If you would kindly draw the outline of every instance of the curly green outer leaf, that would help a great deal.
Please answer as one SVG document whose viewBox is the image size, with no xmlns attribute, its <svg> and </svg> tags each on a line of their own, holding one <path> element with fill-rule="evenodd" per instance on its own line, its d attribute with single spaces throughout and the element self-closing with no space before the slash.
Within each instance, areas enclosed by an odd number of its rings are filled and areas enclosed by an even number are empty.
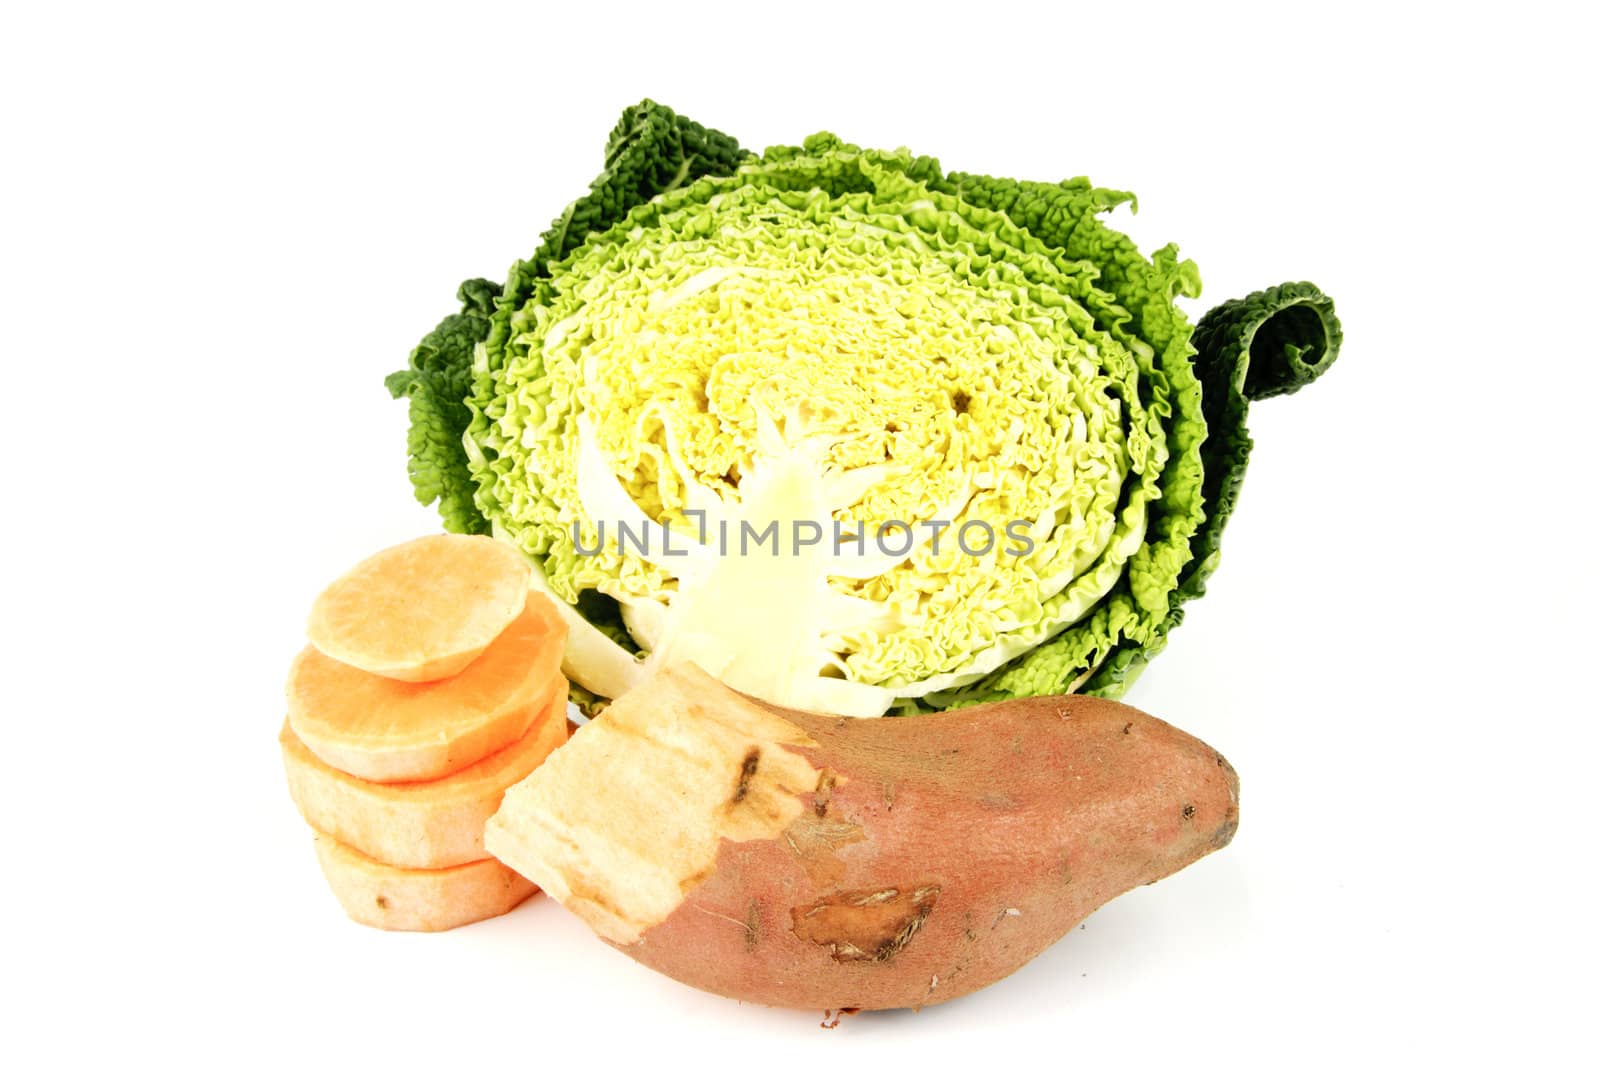
<svg viewBox="0 0 1600 1067">
<path fill-rule="evenodd" d="M 465 281 L 457 291 L 463 310 L 444 319 L 411 353 L 408 369 L 389 375 L 384 382 L 393 397 L 409 398 L 408 467 L 417 500 L 424 505 L 436 502 L 447 531 L 472 534 L 487 533 L 490 526 L 474 504 L 475 485 L 470 474 L 462 439 L 472 415 L 462 400 L 471 387 L 474 347 L 487 337 L 494 299 L 501 293 L 500 285 L 481 279 Z"/>
<path fill-rule="evenodd" d="M 1310 282 L 1286 283 L 1220 304 L 1208 311 L 1194 331 L 1195 365 L 1204 390 L 1202 407 L 1209 433 L 1203 445 L 1205 518 L 1193 539 L 1193 555 L 1171 595 L 1172 609 L 1162 628 L 1159 646 L 1119 648 L 1095 675 L 1085 691 L 1112 697 L 1125 691 L 1148 660 L 1165 642 L 1165 634 L 1183 620 L 1181 605 L 1204 594 L 1208 578 L 1219 563 L 1221 535 L 1235 507 L 1253 444 L 1245 423 L 1250 401 L 1294 392 L 1318 378 L 1337 358 L 1343 332 L 1332 301 Z"/>
<path fill-rule="evenodd" d="M 1343 333 L 1331 299 L 1309 282 L 1286 283 L 1217 305 L 1204 316 L 1195 331 L 1196 365 L 1203 387 L 1203 410 L 1210 432 L 1203 452 L 1208 517 L 1195 539 L 1195 554 L 1175 595 L 1175 603 L 1202 595 L 1205 581 L 1216 565 L 1222 532 L 1234 508 L 1253 444 L 1245 424 L 1250 401 L 1292 393 L 1318 378 L 1336 360 Z"/>
<path fill-rule="evenodd" d="M 660 194 L 709 175 L 729 175 L 748 155 L 733 137 L 701 125 L 647 99 L 625 110 L 608 138 L 603 171 L 591 184 L 589 193 L 570 204 L 541 237 L 541 245 L 531 257 L 512 268 L 505 299 L 519 306 L 538 279 L 548 276 L 550 265 L 581 245 L 591 233 L 605 231 L 639 205 Z"/>
</svg>

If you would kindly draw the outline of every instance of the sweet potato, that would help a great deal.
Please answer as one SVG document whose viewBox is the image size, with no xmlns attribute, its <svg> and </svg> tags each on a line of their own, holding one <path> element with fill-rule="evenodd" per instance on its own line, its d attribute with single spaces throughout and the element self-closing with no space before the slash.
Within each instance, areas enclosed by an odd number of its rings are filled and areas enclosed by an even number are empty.
<svg viewBox="0 0 1600 1067">
<path fill-rule="evenodd" d="M 324 655 L 361 670 L 402 681 L 425 682 L 454 676 L 480 655 L 523 611 L 531 571 L 518 549 L 485 536 L 445 534 L 424 537 L 386 549 L 365 560 L 326 587 L 314 603 L 307 625 L 308 640 Z"/>
<path fill-rule="evenodd" d="M 547 596 L 526 593 L 526 609 L 484 653 L 454 677 L 430 683 L 405 683 L 360 671 L 307 646 L 293 662 L 287 688 L 290 726 L 301 741 L 325 763 L 356 777 L 378 782 L 431 780 L 456 772 L 523 736 L 541 709 L 539 698 L 557 673 L 566 628 Z"/>
<path fill-rule="evenodd" d="M 691 985 L 739 999 L 792 1007 L 877 1009 L 931 1004 L 980 988 L 1016 970 L 1109 899 L 1177 870 L 1230 841 L 1238 822 L 1237 777 L 1223 758 L 1198 740 L 1127 706 L 1088 697 L 1039 697 L 914 718 L 833 718 L 780 709 L 742 697 L 697 670 L 669 671 L 613 703 L 507 796 L 486 829 L 486 847 L 640 962 Z"/>
<path fill-rule="evenodd" d="M 568 737 L 566 709 L 568 694 L 566 680 L 558 676 L 540 700 L 543 711 L 521 739 L 454 774 L 430 781 L 409 783 L 373 783 L 342 772 L 321 761 L 296 736 L 285 719 L 279 738 L 292 799 L 308 824 L 384 864 L 401 867 L 437 869 L 489 858 L 483 846 L 483 824 L 497 809 L 505 790 L 529 774 Z"/>
<path fill-rule="evenodd" d="M 335 896 L 349 917 L 360 923 L 386 930 L 441 931 L 504 914 L 537 891 L 537 887 L 495 860 L 487 859 L 438 870 L 414 870 L 384 865 L 325 834 L 315 834 L 315 845 L 320 865 Z"/>
</svg>

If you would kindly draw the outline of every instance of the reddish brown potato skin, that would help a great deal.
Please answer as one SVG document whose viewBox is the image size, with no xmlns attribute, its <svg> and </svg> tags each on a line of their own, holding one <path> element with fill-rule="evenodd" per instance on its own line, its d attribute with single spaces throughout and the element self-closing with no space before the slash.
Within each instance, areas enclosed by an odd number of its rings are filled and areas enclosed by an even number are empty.
<svg viewBox="0 0 1600 1067">
<path fill-rule="evenodd" d="M 918 718 L 859 720 L 771 709 L 805 729 L 818 747 L 797 747 L 820 771 L 805 814 L 775 840 L 721 844 L 715 868 L 668 918 L 623 951 L 679 981 L 729 997 L 787 1007 L 884 1009 L 936 1003 L 979 989 L 1015 971 L 1116 895 L 1166 876 L 1228 843 L 1238 824 L 1238 779 L 1230 765 L 1209 746 L 1155 718 L 1114 702 L 1070 696 L 1032 698 Z"/>
</svg>

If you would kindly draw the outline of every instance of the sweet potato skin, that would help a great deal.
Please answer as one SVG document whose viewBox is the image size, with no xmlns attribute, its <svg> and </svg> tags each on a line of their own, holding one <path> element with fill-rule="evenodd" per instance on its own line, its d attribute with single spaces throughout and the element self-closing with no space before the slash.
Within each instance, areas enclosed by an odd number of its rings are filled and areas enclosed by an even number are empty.
<svg viewBox="0 0 1600 1067">
<path fill-rule="evenodd" d="M 802 814 L 775 838 L 720 844 L 714 867 L 670 915 L 621 950 L 677 980 L 725 996 L 787 1007 L 884 1009 L 937 1003 L 981 988 L 1017 970 L 1114 896 L 1172 873 L 1230 841 L 1238 822 L 1238 779 L 1228 762 L 1200 740 L 1114 701 L 1068 696 L 1033 698 L 915 718 L 870 720 L 823 717 L 776 708 L 768 709 L 804 730 L 815 746 L 790 746 L 815 766 L 819 778 Z"/>
</svg>

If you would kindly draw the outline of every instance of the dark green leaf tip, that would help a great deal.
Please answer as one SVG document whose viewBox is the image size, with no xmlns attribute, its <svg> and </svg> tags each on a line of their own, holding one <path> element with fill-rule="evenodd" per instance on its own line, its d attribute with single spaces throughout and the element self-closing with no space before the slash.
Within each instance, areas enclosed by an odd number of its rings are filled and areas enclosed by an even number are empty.
<svg viewBox="0 0 1600 1067">
<path fill-rule="evenodd" d="M 1343 333 L 1331 299 L 1310 282 L 1290 282 L 1219 304 L 1204 315 L 1193 334 L 1196 374 L 1200 380 L 1207 435 L 1203 447 L 1205 519 L 1194 537 L 1192 558 L 1172 599 L 1173 607 L 1203 594 L 1207 578 L 1218 566 L 1221 535 L 1236 503 L 1253 443 L 1245 424 L 1249 402 L 1294 392 L 1320 377 L 1337 359 Z"/>
</svg>

